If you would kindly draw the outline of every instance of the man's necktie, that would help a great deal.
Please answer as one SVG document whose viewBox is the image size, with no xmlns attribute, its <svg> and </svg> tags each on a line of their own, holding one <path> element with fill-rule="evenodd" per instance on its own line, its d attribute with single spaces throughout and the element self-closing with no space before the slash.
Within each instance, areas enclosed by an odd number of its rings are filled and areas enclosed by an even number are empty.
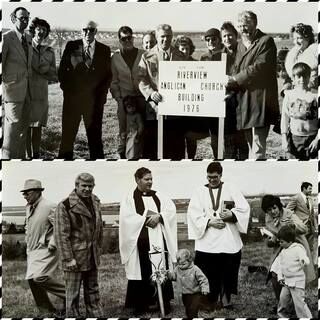
<svg viewBox="0 0 320 320">
<path fill-rule="evenodd" d="M 310 206 L 309 199 L 310 198 L 306 197 L 306 205 L 309 211 L 310 211 Z"/>
<path fill-rule="evenodd" d="M 165 61 L 169 61 L 170 59 L 170 58 L 169 54 L 165 51 L 164 50 L 163 57 L 164 62 Z"/>
<path fill-rule="evenodd" d="M 85 64 L 86 64 L 89 69 L 92 63 L 92 61 L 90 51 L 90 45 L 88 45 L 85 50 Z"/>
<path fill-rule="evenodd" d="M 27 59 L 28 59 L 28 46 L 27 42 L 26 37 L 25 35 L 22 35 L 21 42 L 23 48 Z"/>
</svg>

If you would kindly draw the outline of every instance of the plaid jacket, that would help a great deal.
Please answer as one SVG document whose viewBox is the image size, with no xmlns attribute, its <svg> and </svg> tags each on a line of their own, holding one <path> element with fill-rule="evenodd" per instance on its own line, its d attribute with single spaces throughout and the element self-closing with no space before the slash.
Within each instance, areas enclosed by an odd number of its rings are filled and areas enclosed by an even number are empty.
<svg viewBox="0 0 320 320">
<path fill-rule="evenodd" d="M 86 271 L 92 269 L 94 260 L 95 266 L 99 266 L 103 237 L 103 227 L 100 206 L 100 200 L 94 195 L 92 195 L 92 201 L 95 212 L 96 219 L 94 221 L 91 213 L 83 202 L 78 196 L 74 190 L 68 198 L 59 203 L 55 212 L 55 217 L 54 232 L 57 248 L 62 261 L 62 266 L 65 271 L 66 269 L 66 263 L 74 259 L 77 261 L 78 271 Z"/>
</svg>

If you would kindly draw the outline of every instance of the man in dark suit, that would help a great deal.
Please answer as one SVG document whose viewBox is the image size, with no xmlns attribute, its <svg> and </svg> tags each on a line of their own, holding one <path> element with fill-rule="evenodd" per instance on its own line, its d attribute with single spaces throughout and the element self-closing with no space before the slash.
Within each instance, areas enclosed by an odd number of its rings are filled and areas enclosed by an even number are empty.
<svg viewBox="0 0 320 320">
<path fill-rule="evenodd" d="M 31 65 L 32 57 L 32 37 L 25 32 L 29 22 L 29 13 L 24 7 L 18 7 L 11 13 L 11 20 L 14 25 L 14 29 L 7 32 L 3 35 L 2 61 L 3 81 L 4 124 L 2 154 L 2 159 L 21 159 L 25 158 L 26 150 L 26 138 L 30 120 L 30 94 L 29 81 L 32 71 Z"/>
<path fill-rule="evenodd" d="M 315 244 L 315 235 L 317 231 L 317 216 L 314 211 L 313 202 L 311 197 L 312 193 L 312 184 L 308 182 L 303 182 L 301 185 L 301 192 L 291 198 L 287 206 L 288 209 L 292 210 L 307 228 L 307 232 L 306 237 L 308 241 L 311 252 L 314 260 L 314 264 L 317 264 L 317 250 Z"/>
<path fill-rule="evenodd" d="M 279 113 L 277 77 L 277 50 L 273 38 L 265 34 L 257 28 L 257 17 L 252 11 L 244 11 L 238 15 L 238 27 L 241 36 L 236 55 L 233 75 L 229 77 L 228 89 L 237 91 L 237 98 L 238 102 L 237 113 L 237 127 L 239 130 L 244 129 L 245 134 L 249 149 L 249 158 L 258 159 L 266 159 L 266 141 L 271 123 L 274 124 L 278 121 Z"/>
<path fill-rule="evenodd" d="M 58 204 L 55 214 L 54 235 L 58 251 L 62 261 L 66 285 L 66 317 L 80 317 L 79 304 L 81 283 L 83 283 L 84 293 L 84 299 L 86 310 L 86 316 L 92 318 L 103 317 L 103 311 L 100 302 L 100 298 L 98 280 L 98 268 L 99 264 L 103 238 L 103 226 L 101 214 L 100 201 L 92 192 L 94 187 L 94 177 L 88 173 L 80 173 L 76 179 L 75 184 L 75 188 L 67 198 Z"/>
<path fill-rule="evenodd" d="M 112 77 L 111 66 L 110 48 L 94 39 L 97 33 L 97 24 L 90 20 L 82 30 L 83 39 L 68 42 L 64 51 L 60 64 L 58 74 L 60 85 L 64 95 L 62 122 L 62 136 L 59 154 L 59 158 L 71 160 L 73 157 L 73 146 L 82 116 L 84 122 L 87 134 L 90 155 L 90 159 L 104 158 L 102 139 L 102 126 L 103 108 Z"/>
<path fill-rule="evenodd" d="M 144 156 L 152 159 L 156 159 L 157 133 L 157 126 L 156 115 L 158 103 L 164 99 L 158 91 L 159 61 L 180 61 L 186 59 L 184 55 L 171 45 L 173 37 L 173 33 L 170 25 L 162 24 L 157 27 L 156 31 L 157 45 L 142 55 L 139 66 L 139 89 L 149 104 L 147 105 L 144 144 Z M 178 117 L 173 117 L 167 116 L 165 121 L 163 130 L 164 134 L 163 139 L 163 158 L 178 160 L 185 157 L 184 132 L 184 126 L 182 120 Z"/>
</svg>

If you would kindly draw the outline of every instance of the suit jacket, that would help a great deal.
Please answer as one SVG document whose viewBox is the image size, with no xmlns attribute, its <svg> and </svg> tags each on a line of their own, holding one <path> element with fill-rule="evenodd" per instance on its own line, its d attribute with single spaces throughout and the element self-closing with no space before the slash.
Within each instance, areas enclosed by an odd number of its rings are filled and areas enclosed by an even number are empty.
<svg viewBox="0 0 320 320">
<path fill-rule="evenodd" d="M 158 90 L 159 61 L 163 61 L 162 51 L 159 50 L 158 46 L 154 46 L 149 52 L 145 52 L 142 56 L 139 65 L 139 89 L 147 101 L 153 92 Z M 186 60 L 185 56 L 179 51 L 175 47 L 170 47 L 170 51 L 171 53 L 170 57 L 170 61 L 181 61 Z"/>
<path fill-rule="evenodd" d="M 72 261 L 70 260 L 75 259 L 77 263 L 77 271 L 88 271 L 93 267 L 92 262 L 93 260 L 97 267 L 100 262 L 100 256 L 102 248 L 103 234 L 103 225 L 101 216 L 100 201 L 95 195 L 91 196 L 93 207 L 95 214 L 95 221 L 90 211 L 84 203 L 74 191 L 68 196 L 68 198 L 58 204 L 55 214 L 55 220 L 54 231 L 56 244 L 62 259 L 62 266 L 66 271 L 66 263 Z"/>
<path fill-rule="evenodd" d="M 83 102 L 83 96 L 86 95 L 92 98 L 97 103 L 103 105 L 106 101 L 106 97 L 112 77 L 111 66 L 111 55 L 109 47 L 97 41 L 95 43 L 95 49 L 91 66 L 88 68 L 85 63 L 84 56 L 84 50 L 83 42 L 81 39 L 73 41 L 69 41 L 66 45 L 60 64 L 58 72 L 58 77 L 60 82 L 60 86 L 66 96 L 80 99 L 79 102 Z"/>
<path fill-rule="evenodd" d="M 278 93 L 276 65 L 277 67 L 277 50 L 273 38 L 265 34 L 257 29 L 255 37 L 250 47 L 247 50 L 241 41 L 239 42 L 236 55 L 233 75 L 239 85 L 237 97 L 239 104 L 237 111 L 237 123 L 238 129 L 248 129 L 254 127 L 263 127 L 270 124 L 275 124 L 280 114 L 279 112 Z"/>
<path fill-rule="evenodd" d="M 3 83 L 3 94 L 4 102 L 20 103 L 25 101 L 28 90 L 28 80 L 32 73 L 31 63 L 33 50 L 32 47 L 32 40 L 30 35 L 26 34 L 26 39 L 28 46 L 28 60 L 26 56 L 20 40 L 14 30 L 11 30 L 3 35 L 2 61 L 3 61 L 2 67 Z"/>
<path fill-rule="evenodd" d="M 53 235 L 54 213 L 55 204 L 41 197 L 40 197 L 34 205 L 35 206 L 34 210 L 31 210 L 31 206 L 27 204 L 26 211 L 26 233 L 27 255 L 27 266 L 26 279 L 50 275 L 58 268 L 58 251 L 48 251 L 48 244 L 55 246 L 54 236 Z"/>
<path fill-rule="evenodd" d="M 292 210 L 305 225 L 307 225 L 310 220 L 310 222 L 311 232 L 315 232 L 317 224 L 315 220 L 314 213 L 314 211 L 311 203 L 311 210 L 309 210 L 304 199 L 300 193 L 291 198 L 287 206 L 288 209 Z"/>
</svg>

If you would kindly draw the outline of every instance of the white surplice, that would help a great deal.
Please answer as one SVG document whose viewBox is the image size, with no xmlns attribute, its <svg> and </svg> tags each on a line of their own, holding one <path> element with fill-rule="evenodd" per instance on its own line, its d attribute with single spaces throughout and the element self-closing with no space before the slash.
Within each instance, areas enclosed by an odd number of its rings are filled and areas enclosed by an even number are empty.
<svg viewBox="0 0 320 320">
<path fill-rule="evenodd" d="M 195 250 L 210 253 L 237 253 L 243 246 L 240 236 L 240 232 L 246 234 L 248 226 L 250 214 L 250 207 L 247 201 L 239 190 L 234 186 L 228 183 L 223 183 L 219 205 L 218 209 L 216 211 L 216 217 L 218 218 L 224 207 L 224 201 L 233 201 L 235 206 L 231 210 L 237 219 L 237 223 L 226 222 L 226 226 L 222 229 L 218 229 L 211 227 L 207 227 L 209 219 L 214 218 L 214 212 L 208 186 L 202 186 L 197 189 L 193 195 L 190 201 L 187 214 L 188 230 L 189 239 L 195 240 Z M 218 189 L 212 189 L 214 197 L 216 200 L 217 198 Z"/>
<path fill-rule="evenodd" d="M 141 215 L 136 212 L 135 204 L 133 196 L 134 190 L 133 190 L 123 199 L 120 206 L 119 227 L 119 242 L 121 261 L 125 266 L 126 276 L 128 280 L 141 280 L 141 273 L 138 248 L 137 247 L 137 242 L 142 228 L 146 220 L 146 216 L 148 209 L 153 211 L 158 212 L 156 205 L 154 202 L 152 197 L 142 197 L 145 207 L 144 213 Z M 177 230 L 176 209 L 172 200 L 157 192 L 156 195 L 159 199 L 161 206 L 160 214 L 162 218 L 163 222 L 158 224 L 155 228 L 148 228 L 148 232 L 150 245 L 150 251 L 153 252 L 155 247 L 160 247 L 162 251 L 164 249 L 163 236 L 166 242 L 169 255 L 169 265 L 172 269 L 172 262 L 176 262 L 177 240 Z M 154 264 L 158 267 L 161 256 L 160 254 L 151 255 Z M 162 259 L 162 263 L 164 263 L 164 259 Z"/>
</svg>

